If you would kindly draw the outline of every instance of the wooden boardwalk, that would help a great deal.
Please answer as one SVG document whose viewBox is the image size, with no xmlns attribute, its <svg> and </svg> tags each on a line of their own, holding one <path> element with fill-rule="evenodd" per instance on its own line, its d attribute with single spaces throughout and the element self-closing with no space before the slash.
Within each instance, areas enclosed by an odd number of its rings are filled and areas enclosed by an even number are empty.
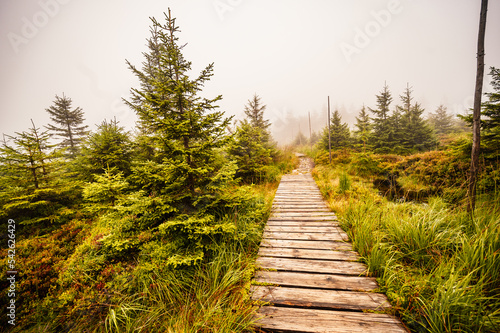
<svg viewBox="0 0 500 333">
<path fill-rule="evenodd" d="M 253 299 L 270 303 L 259 309 L 258 327 L 264 332 L 408 332 L 399 320 L 387 314 L 372 313 L 374 311 L 382 311 L 390 307 L 385 295 L 373 291 L 379 288 L 374 278 L 365 276 L 366 266 L 358 261 L 358 254 L 353 251 L 347 236 L 339 226 L 335 214 L 328 209 L 310 173 L 283 176 L 273 202 L 273 212 L 267 223 L 257 259 L 258 270 L 255 275 L 251 290 Z"/>
</svg>

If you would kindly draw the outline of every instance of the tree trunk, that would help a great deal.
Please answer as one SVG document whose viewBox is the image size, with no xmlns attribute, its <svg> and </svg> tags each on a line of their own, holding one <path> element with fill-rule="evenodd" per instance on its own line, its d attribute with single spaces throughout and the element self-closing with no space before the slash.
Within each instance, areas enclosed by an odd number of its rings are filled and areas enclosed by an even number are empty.
<svg viewBox="0 0 500 333">
<path fill-rule="evenodd" d="M 475 93 L 474 98 L 473 121 L 473 142 L 471 156 L 471 161 L 469 182 L 468 191 L 468 201 L 467 210 L 470 212 L 474 211 L 476 198 L 476 186 L 479 167 L 480 137 L 480 125 L 481 103 L 484 69 L 484 45 L 487 11 L 488 0 L 482 0 L 481 3 L 480 22 L 479 27 L 477 53 L 477 67 Z"/>
</svg>

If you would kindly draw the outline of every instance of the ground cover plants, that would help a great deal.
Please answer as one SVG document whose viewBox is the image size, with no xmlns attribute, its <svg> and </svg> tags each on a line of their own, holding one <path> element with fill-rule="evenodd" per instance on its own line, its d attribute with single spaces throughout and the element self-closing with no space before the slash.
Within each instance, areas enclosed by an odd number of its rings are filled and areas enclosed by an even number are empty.
<svg viewBox="0 0 500 333">
<path fill-rule="evenodd" d="M 325 164 L 316 166 L 314 176 L 322 192 L 328 199 L 330 206 L 338 215 L 341 225 L 347 232 L 355 247 L 368 267 L 370 274 L 377 277 L 381 290 L 387 294 L 395 312 L 413 332 L 498 332 L 500 327 L 500 195 L 496 192 L 483 193 L 474 214 L 467 213 L 464 201 L 457 200 L 456 193 L 449 196 L 427 196 L 418 202 L 409 200 L 388 197 L 374 186 L 374 179 L 384 175 L 381 156 L 351 153 L 351 160 L 346 163 L 345 152 L 340 160 L 331 165 Z M 360 159 L 378 161 L 379 172 L 360 174 L 355 170 L 361 166 L 354 163 Z M 346 176 L 351 180 L 350 189 L 345 190 Z M 425 181 L 420 181 L 420 186 L 426 186 Z"/>
</svg>

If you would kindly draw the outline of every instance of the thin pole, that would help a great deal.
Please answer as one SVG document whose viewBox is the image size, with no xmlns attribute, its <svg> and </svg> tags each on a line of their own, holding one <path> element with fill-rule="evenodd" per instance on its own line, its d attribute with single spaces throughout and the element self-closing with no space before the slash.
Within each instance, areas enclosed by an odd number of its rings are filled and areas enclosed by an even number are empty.
<svg viewBox="0 0 500 333">
<path fill-rule="evenodd" d="M 298 133 L 299 139 L 299 143 L 301 147 L 302 145 L 302 136 L 300 124 L 300 119 L 299 121 L 299 135 Z"/>
<path fill-rule="evenodd" d="M 330 99 L 328 95 L 328 130 L 329 148 L 329 162 L 331 165 L 331 158 L 332 160 L 331 153 L 331 140 L 330 123 Z"/>
<path fill-rule="evenodd" d="M 311 127 L 311 123 L 310 112 L 308 112 L 309 124 L 310 140 L 310 146 L 312 150 L 312 136 Z"/>
</svg>

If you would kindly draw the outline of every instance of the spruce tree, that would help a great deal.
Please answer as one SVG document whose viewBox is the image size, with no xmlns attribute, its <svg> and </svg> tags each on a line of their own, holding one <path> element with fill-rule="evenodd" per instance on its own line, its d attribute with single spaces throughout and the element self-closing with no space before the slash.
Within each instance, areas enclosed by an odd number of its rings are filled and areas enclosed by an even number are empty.
<svg viewBox="0 0 500 333">
<path fill-rule="evenodd" d="M 147 190 L 167 194 L 176 201 L 191 209 L 212 191 L 209 185 L 222 167 L 216 158 L 216 150 L 224 146 L 228 141 L 226 130 L 231 118 L 224 118 L 224 113 L 217 110 L 216 102 L 220 100 L 221 95 L 209 100 L 198 96 L 204 85 L 213 75 L 213 63 L 209 65 L 195 78 L 190 78 L 191 63 L 184 58 L 182 51 L 185 45 L 180 45 L 178 37 L 179 29 L 169 11 L 165 16 L 166 23 L 162 24 L 152 17 L 151 36 L 148 40 L 149 53 L 145 53 L 145 59 L 141 70 L 127 61 L 130 69 L 140 80 L 140 88 L 131 88 L 131 99 L 124 101 L 138 114 L 140 130 L 148 135 L 148 144 L 152 146 L 154 155 L 147 165 L 152 166 L 151 163 L 161 164 L 160 168 L 168 168 L 168 187 L 160 180 L 151 184 L 143 184 Z"/>
<path fill-rule="evenodd" d="M 481 120 L 481 144 L 485 157 L 495 159 L 500 155 L 500 69 L 494 67 L 490 67 L 491 84 L 494 92 L 490 93 L 485 93 L 489 100 L 482 103 Z M 472 127 L 473 119 L 471 114 L 466 115 L 459 115 L 459 118 L 463 121 L 470 127 Z"/>
<path fill-rule="evenodd" d="M 270 137 L 268 130 L 271 124 L 270 121 L 264 118 L 264 112 L 267 106 L 261 104 L 261 98 L 255 93 L 251 100 L 248 100 L 248 104 L 245 107 L 244 112 L 247 118 L 251 125 L 261 130 L 263 134 L 263 139 L 266 143 L 269 141 Z"/>
<path fill-rule="evenodd" d="M 371 125 L 371 121 L 369 116 L 364 105 L 363 106 L 358 115 L 356 118 L 356 123 L 355 125 L 357 129 L 354 132 L 356 138 L 358 142 L 362 144 L 363 150 L 367 149 L 366 148 L 366 144 L 370 134 L 372 126 Z"/>
<path fill-rule="evenodd" d="M 498 158 L 500 155 L 500 69 L 491 66 L 490 70 L 491 80 L 492 78 L 491 84 L 494 90 L 492 93 L 485 93 L 489 100 L 483 103 L 483 109 L 482 113 L 483 117 L 481 121 L 482 130 L 482 142 L 484 146 L 485 155 L 489 158 Z"/>
<path fill-rule="evenodd" d="M 249 100 L 247 105 L 245 105 L 244 112 L 247 118 L 240 122 L 235 132 L 234 139 L 229 146 L 229 152 L 236 162 L 238 168 L 237 176 L 247 183 L 259 182 L 263 180 L 266 173 L 266 167 L 270 164 L 275 153 L 274 145 L 271 140 L 271 136 L 268 130 L 270 123 L 263 115 L 267 105 L 262 105 L 260 97 L 255 94 L 253 99 Z"/>
<path fill-rule="evenodd" d="M 383 152 L 387 152 L 391 150 L 393 143 L 390 136 L 391 130 L 391 125 L 389 120 L 390 116 L 390 105 L 392 101 L 392 96 L 386 83 L 379 95 L 376 96 L 377 100 L 377 109 L 368 108 L 374 116 L 372 117 L 373 129 L 370 138 L 370 144 L 376 151 Z"/>
<path fill-rule="evenodd" d="M 408 151 L 404 144 L 405 138 L 404 117 L 404 113 L 397 107 L 393 111 L 391 115 L 388 120 L 389 126 L 388 141 L 387 146 L 392 153 L 403 154 Z"/>
<path fill-rule="evenodd" d="M 125 179 L 120 172 L 110 171 L 95 177 L 96 182 L 89 184 L 85 193 L 87 200 L 98 201 L 103 197 L 107 202 L 107 207 L 93 206 L 98 209 L 110 210 L 101 219 L 112 231 L 103 243 L 103 253 L 112 258 L 122 258 L 137 255 L 144 264 L 155 270 L 170 269 L 198 264 L 209 256 L 209 249 L 218 238 L 225 237 L 235 237 L 235 226 L 231 219 L 224 218 L 229 211 L 245 200 L 227 189 L 234 181 L 236 165 L 224 157 L 223 150 L 231 139 L 226 130 L 232 118 L 225 118 L 223 112 L 217 110 L 216 102 L 220 100 L 221 96 L 209 99 L 199 97 L 204 84 L 213 76 L 213 64 L 208 65 L 198 76 L 191 77 L 191 63 L 185 59 L 182 53 L 184 46 L 178 42 L 179 29 L 169 10 L 164 24 L 152 18 L 151 35 L 148 39 L 148 51 L 144 53 L 145 60 L 139 69 L 127 61 L 129 67 L 139 80 L 140 86 L 131 90 L 131 97 L 124 102 L 137 113 L 140 145 L 148 150 L 139 159 L 132 162 L 130 175 Z M 154 233 L 149 240 L 140 240 L 140 234 L 147 231 Z"/>
<path fill-rule="evenodd" d="M 401 142 L 406 151 L 420 151 L 429 150 L 435 147 L 437 143 L 432 130 L 422 116 L 424 110 L 418 102 L 415 102 L 412 106 L 412 90 L 408 84 L 404 94 L 400 96 L 402 104 L 402 106 L 397 106 L 397 109 L 402 113 L 401 126 L 402 131 L 397 141 Z"/>
<path fill-rule="evenodd" d="M 453 115 L 449 114 L 445 105 L 440 105 L 434 113 L 430 113 L 428 117 L 429 124 L 432 126 L 436 134 L 441 136 L 449 134 L 454 131 L 454 122 Z"/>
<path fill-rule="evenodd" d="M 61 170 L 60 155 L 53 150 L 54 146 L 49 144 L 49 135 L 47 131 L 43 132 L 33 124 L 29 131 L 17 132 L 15 136 L 7 136 L 0 148 L 0 162 L 2 166 L 1 183 L 8 185 L 3 190 L 10 195 L 3 203 L 2 215 L 9 216 L 16 216 L 21 224 L 29 224 L 52 221 L 56 219 L 55 214 L 60 207 L 60 203 L 67 199 L 70 186 L 64 184 Z"/>
<path fill-rule="evenodd" d="M 84 179 L 90 180 L 92 174 L 101 174 L 110 168 L 125 175 L 130 175 L 132 156 L 132 143 L 130 139 L 130 133 L 123 128 L 116 119 L 109 121 L 105 120 L 100 124 L 95 132 L 91 132 L 82 144 L 81 155 L 78 161 Z"/>
<path fill-rule="evenodd" d="M 331 145 L 332 149 L 345 148 L 350 146 L 351 140 L 350 135 L 350 131 L 347 123 L 342 123 L 342 118 L 338 110 L 335 110 L 332 116 L 331 121 L 330 129 L 331 141 Z M 321 143 L 322 148 L 328 150 L 328 127 L 325 127 L 322 138 Z"/>
<path fill-rule="evenodd" d="M 248 119 L 244 119 L 238 126 L 234 136 L 234 140 L 229 144 L 229 153 L 235 160 L 238 168 L 237 171 L 236 176 L 241 178 L 245 183 L 253 183 L 262 181 L 266 173 L 266 168 L 272 161 L 271 154 L 271 150 L 267 148 L 263 142 L 265 141 L 264 132 L 258 127 L 252 125 Z"/>
<path fill-rule="evenodd" d="M 79 145 L 86 135 L 88 126 L 83 124 L 84 120 L 85 120 L 83 110 L 79 107 L 72 109 L 72 100 L 63 94 L 63 98 L 56 95 L 55 100 L 53 105 L 46 109 L 50 116 L 50 119 L 55 123 L 46 126 L 55 136 L 59 136 L 63 140 L 58 144 L 62 148 L 67 148 L 69 152 L 68 157 L 75 158 L 79 150 Z"/>
</svg>

